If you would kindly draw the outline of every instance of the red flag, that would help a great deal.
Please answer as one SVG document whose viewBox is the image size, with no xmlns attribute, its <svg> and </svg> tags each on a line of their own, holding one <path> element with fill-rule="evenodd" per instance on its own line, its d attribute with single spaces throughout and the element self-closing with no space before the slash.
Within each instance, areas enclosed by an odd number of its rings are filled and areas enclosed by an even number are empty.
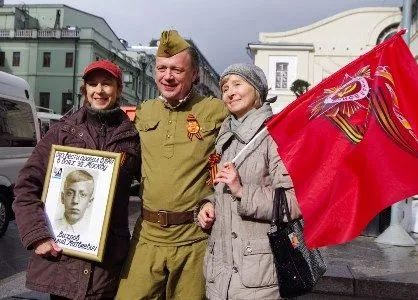
<svg viewBox="0 0 418 300">
<path fill-rule="evenodd" d="M 344 243 L 358 236 L 372 218 L 385 208 L 401 200 L 418 193 L 418 180 L 416 174 L 418 167 L 418 99 L 418 67 L 402 37 L 403 30 L 327 78 L 293 102 L 268 122 L 267 128 L 278 145 L 278 150 L 292 178 L 305 223 L 304 235 L 309 248 Z"/>
</svg>

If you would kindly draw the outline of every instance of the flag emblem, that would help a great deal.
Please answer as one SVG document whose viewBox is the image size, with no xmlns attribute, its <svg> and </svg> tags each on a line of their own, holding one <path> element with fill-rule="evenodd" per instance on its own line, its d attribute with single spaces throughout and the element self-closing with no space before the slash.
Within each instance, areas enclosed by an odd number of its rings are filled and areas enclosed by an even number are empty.
<svg viewBox="0 0 418 300">
<path fill-rule="evenodd" d="M 309 106 L 310 112 L 310 120 L 320 117 L 324 117 L 328 119 L 341 130 L 349 139 L 352 143 L 358 143 L 363 139 L 368 123 L 370 107 L 370 102 L 368 98 L 370 88 L 368 81 L 370 78 L 370 67 L 366 66 L 358 71 L 354 76 L 346 74 L 340 86 L 335 87 L 324 90 L 323 96 Z"/>
<path fill-rule="evenodd" d="M 398 99 L 394 82 L 388 66 L 377 66 L 372 79 L 371 75 L 370 64 L 359 70 L 354 76 L 345 74 L 342 84 L 332 88 L 324 89 L 324 93 L 308 107 L 310 113 L 309 120 L 313 120 L 320 117 L 323 117 L 328 119 L 341 130 L 352 143 L 356 144 L 362 141 L 366 132 L 370 117 L 374 114 L 385 133 L 399 146 L 413 155 L 418 156 L 418 139 L 406 117 L 401 111 L 398 104 Z"/>
</svg>

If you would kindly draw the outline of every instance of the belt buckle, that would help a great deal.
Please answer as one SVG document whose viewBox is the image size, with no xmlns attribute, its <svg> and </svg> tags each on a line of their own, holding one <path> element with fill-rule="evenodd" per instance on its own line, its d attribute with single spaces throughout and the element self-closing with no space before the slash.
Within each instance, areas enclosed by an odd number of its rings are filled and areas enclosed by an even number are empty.
<svg viewBox="0 0 418 300">
<path fill-rule="evenodd" d="M 158 218 L 157 221 L 157 222 L 160 226 L 161 227 L 167 227 L 169 226 L 168 221 L 168 212 L 164 210 L 159 210 L 157 213 Z"/>
</svg>

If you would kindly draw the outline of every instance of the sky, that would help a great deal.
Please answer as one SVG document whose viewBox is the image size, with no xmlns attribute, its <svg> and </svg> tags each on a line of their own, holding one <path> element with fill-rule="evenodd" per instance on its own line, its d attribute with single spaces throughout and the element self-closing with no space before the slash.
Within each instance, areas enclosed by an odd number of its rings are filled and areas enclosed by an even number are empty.
<svg viewBox="0 0 418 300">
<path fill-rule="evenodd" d="M 215 70 L 220 74 L 230 64 L 240 62 L 252 62 L 246 50 L 248 43 L 258 42 L 259 32 L 276 32 L 285 31 L 308 25 L 346 10 L 361 7 L 386 6 L 402 6 L 403 0 L 235 0 L 119 0 L 115 1 L 93 0 L 28 0 L 22 1 L 4 0 L 5 4 L 64 4 L 100 17 L 104 18 L 118 37 L 128 41 L 129 45 L 148 45 L 151 39 L 159 39 L 161 31 L 168 29 L 176 29 L 184 38 L 191 38 Z"/>
</svg>

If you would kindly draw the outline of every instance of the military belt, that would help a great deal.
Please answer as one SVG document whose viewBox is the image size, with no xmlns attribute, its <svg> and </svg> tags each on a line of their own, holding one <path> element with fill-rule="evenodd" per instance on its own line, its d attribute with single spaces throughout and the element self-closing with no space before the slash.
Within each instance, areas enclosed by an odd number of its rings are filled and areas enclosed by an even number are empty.
<svg viewBox="0 0 418 300">
<path fill-rule="evenodd" d="M 146 209 L 144 206 L 142 209 L 142 216 L 143 220 L 154 223 L 158 223 L 162 227 L 167 227 L 171 225 L 178 225 L 190 223 L 194 223 L 194 211 L 178 212 L 164 211 L 166 210 L 153 211 Z"/>
</svg>

